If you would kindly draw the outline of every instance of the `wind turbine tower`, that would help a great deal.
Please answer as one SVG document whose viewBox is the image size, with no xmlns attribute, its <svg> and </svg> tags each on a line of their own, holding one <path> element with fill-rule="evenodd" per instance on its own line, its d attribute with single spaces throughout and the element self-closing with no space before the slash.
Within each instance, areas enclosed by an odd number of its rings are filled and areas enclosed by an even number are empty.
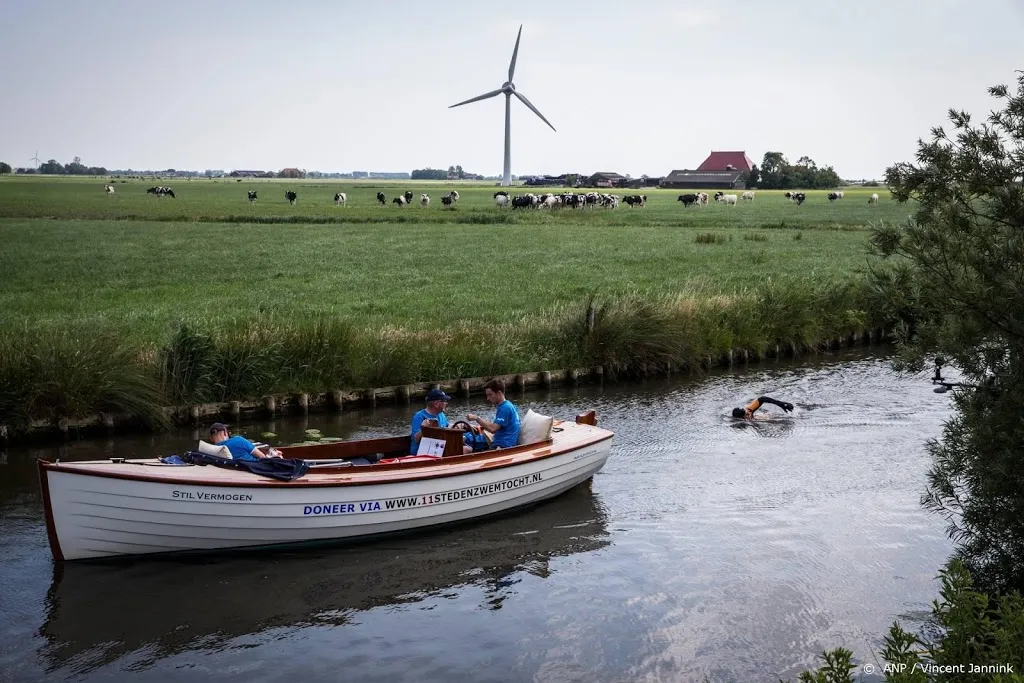
<svg viewBox="0 0 1024 683">
<path fill-rule="evenodd" d="M 513 80 L 522 28 L 521 24 L 508 72 L 508 80 L 498 89 L 448 107 L 452 108 L 504 94 L 506 98 L 505 109 L 504 161 L 502 186 L 511 186 L 510 146 L 510 122 L 511 96 L 515 96 L 551 128 L 555 132 L 555 128 L 523 94 L 516 90 Z"/>
<path fill-rule="evenodd" d="M 28 160 L 36 162 L 35 163 L 35 167 L 38 171 L 38 169 L 41 165 L 41 161 L 38 157 L 38 150 L 37 150 L 34 157 L 33 157 Z"/>
</svg>

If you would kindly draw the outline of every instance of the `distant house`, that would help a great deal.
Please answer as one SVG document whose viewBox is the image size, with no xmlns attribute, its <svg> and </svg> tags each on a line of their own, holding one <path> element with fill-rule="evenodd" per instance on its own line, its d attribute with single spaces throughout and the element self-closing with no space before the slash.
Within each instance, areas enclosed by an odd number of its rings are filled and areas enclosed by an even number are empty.
<svg viewBox="0 0 1024 683">
<path fill-rule="evenodd" d="M 735 170 L 711 171 L 689 170 L 674 170 L 661 181 L 661 187 L 681 189 L 721 189 L 740 190 L 745 189 L 744 177 L 747 171 Z"/>
<path fill-rule="evenodd" d="M 256 177 L 260 176 L 264 174 L 264 172 L 259 170 L 234 170 L 228 176 L 237 178 L 246 177 Z"/>
<path fill-rule="evenodd" d="M 618 187 L 625 177 L 617 173 L 611 172 L 599 172 L 594 174 L 587 179 L 587 186 L 592 187 L 603 187 L 607 188 Z"/>
<path fill-rule="evenodd" d="M 712 151 L 707 158 L 696 170 L 701 171 L 725 171 L 734 170 L 746 172 L 752 169 L 754 162 L 746 155 L 745 151 Z"/>
</svg>

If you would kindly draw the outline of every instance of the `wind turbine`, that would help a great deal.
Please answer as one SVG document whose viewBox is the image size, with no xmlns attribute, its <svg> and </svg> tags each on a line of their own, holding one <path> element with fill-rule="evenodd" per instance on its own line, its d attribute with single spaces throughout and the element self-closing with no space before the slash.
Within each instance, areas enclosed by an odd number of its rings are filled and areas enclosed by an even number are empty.
<svg viewBox="0 0 1024 683">
<path fill-rule="evenodd" d="M 33 161 L 36 163 L 35 169 L 36 168 L 37 169 L 41 166 L 41 162 L 39 158 L 38 157 L 38 150 L 37 150 L 34 157 L 33 157 L 28 160 Z"/>
<path fill-rule="evenodd" d="M 521 24 L 508 72 L 508 80 L 498 89 L 448 107 L 452 108 L 478 101 L 491 98 L 501 94 L 506 95 L 505 114 L 504 161 L 502 186 L 511 186 L 510 149 L 510 106 L 511 96 L 515 96 L 549 126 L 553 131 L 557 132 L 554 127 L 524 95 L 516 90 L 513 80 L 522 28 Z"/>
</svg>

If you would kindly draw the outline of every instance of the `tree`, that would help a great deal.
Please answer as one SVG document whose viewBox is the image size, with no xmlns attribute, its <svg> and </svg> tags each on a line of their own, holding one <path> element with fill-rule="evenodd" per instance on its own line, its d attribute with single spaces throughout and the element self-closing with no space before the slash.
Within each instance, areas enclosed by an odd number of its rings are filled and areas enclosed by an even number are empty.
<svg viewBox="0 0 1024 683">
<path fill-rule="evenodd" d="M 946 519 L 957 553 L 981 587 L 989 591 L 1024 588 L 1024 400 L 1024 114 L 1024 72 L 1018 72 L 1016 91 L 1001 85 L 988 90 L 1003 106 L 976 126 L 967 112 L 950 109 L 951 135 L 941 127 L 932 128 L 930 141 L 918 141 L 917 163 L 898 163 L 887 169 L 885 179 L 895 201 L 913 206 L 912 217 L 900 225 L 877 225 L 871 236 L 872 249 L 884 260 L 874 274 L 875 285 L 890 319 L 896 320 L 895 335 L 901 353 L 897 367 L 913 370 L 925 367 L 926 353 L 937 352 L 952 360 L 962 373 L 964 386 L 953 389 L 954 417 L 945 425 L 941 438 L 928 443 L 932 463 L 923 504 Z"/>
<path fill-rule="evenodd" d="M 748 188 L 756 188 L 760 179 L 760 173 L 756 164 L 752 164 L 751 169 L 746 175 L 744 179 L 745 186 Z"/>
<path fill-rule="evenodd" d="M 465 175 L 465 173 L 462 166 L 458 164 L 455 168 L 455 172 L 459 179 L 463 179 Z"/>
<path fill-rule="evenodd" d="M 4 162 L 0 162 L 0 175 L 12 173 L 12 167 L 8 163 Z"/>
<path fill-rule="evenodd" d="M 54 159 L 50 159 L 39 167 L 39 174 L 64 174 L 64 167 Z"/>
</svg>

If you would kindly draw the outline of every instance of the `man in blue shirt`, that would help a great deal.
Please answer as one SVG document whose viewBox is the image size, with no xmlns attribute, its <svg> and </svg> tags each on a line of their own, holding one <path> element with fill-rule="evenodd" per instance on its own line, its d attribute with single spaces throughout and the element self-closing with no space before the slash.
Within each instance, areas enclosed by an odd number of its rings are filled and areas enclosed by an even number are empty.
<svg viewBox="0 0 1024 683">
<path fill-rule="evenodd" d="M 493 438 L 489 444 L 485 435 L 479 434 L 467 433 L 464 438 L 466 444 L 473 453 L 491 448 L 511 448 L 518 445 L 520 426 L 520 420 L 516 407 L 505 398 L 505 385 L 502 380 L 495 378 L 486 383 L 484 387 L 485 399 L 497 408 L 494 421 L 490 422 L 477 415 L 471 413 L 467 415 L 467 420 L 474 421 L 484 430 L 493 434 Z"/>
<path fill-rule="evenodd" d="M 427 405 L 413 416 L 411 423 L 410 454 L 415 455 L 422 437 L 422 426 L 424 422 L 429 420 L 428 425 L 446 428 L 450 425 L 444 411 L 451 397 L 439 389 L 431 389 L 426 396 Z"/>
<path fill-rule="evenodd" d="M 254 461 L 262 458 L 275 457 L 265 454 L 250 441 L 242 436 L 230 436 L 226 425 L 218 422 L 211 425 L 210 430 L 211 441 L 216 445 L 227 447 L 231 453 L 233 459 Z"/>
</svg>

